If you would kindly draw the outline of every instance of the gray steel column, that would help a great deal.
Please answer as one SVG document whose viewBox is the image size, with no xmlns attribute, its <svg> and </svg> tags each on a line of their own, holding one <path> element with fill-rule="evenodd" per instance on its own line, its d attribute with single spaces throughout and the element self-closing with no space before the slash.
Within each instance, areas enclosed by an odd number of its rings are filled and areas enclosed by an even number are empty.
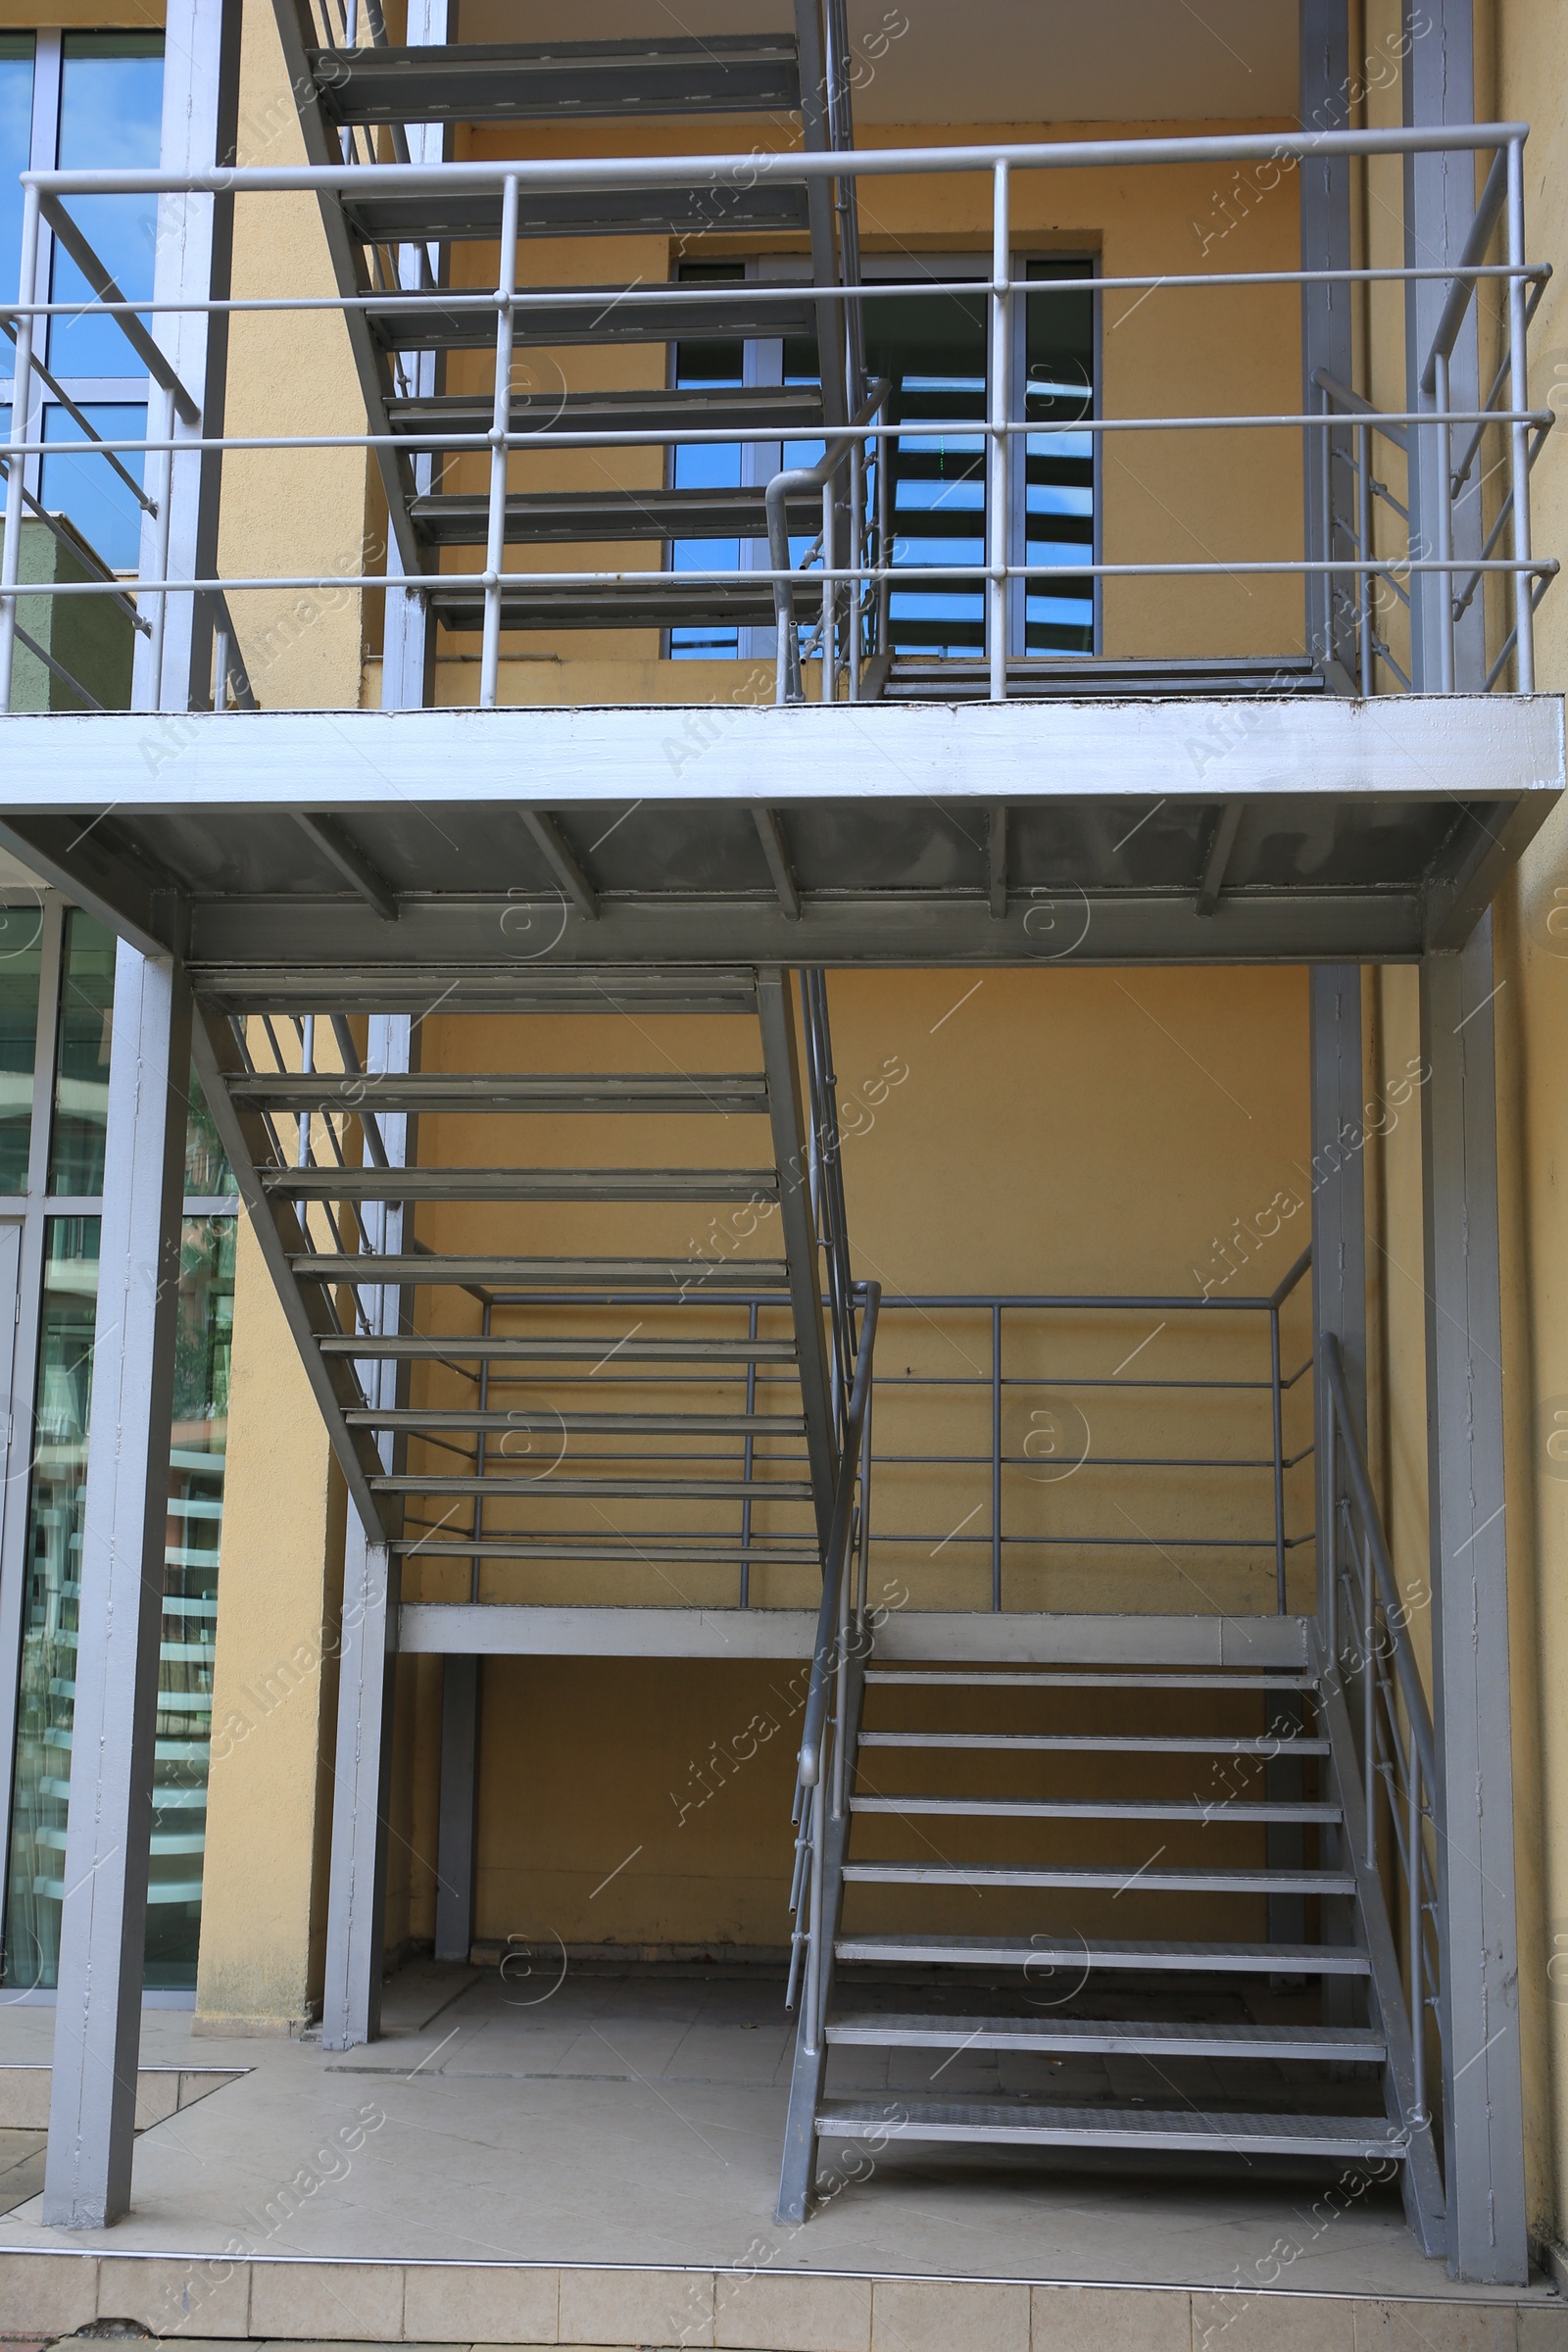
<svg viewBox="0 0 1568 2352">
<path fill-rule="evenodd" d="M 197 173 L 233 165 L 236 151 L 241 0 L 169 0 L 160 159 L 164 171 Z M 159 303 L 225 298 L 230 294 L 233 195 L 165 194 L 158 201 L 153 295 Z M 135 652 L 135 707 L 181 710 L 208 708 L 212 682 L 214 609 L 210 599 L 170 597 L 163 634 L 161 676 L 152 677 L 155 641 L 138 635 Z M 228 325 L 226 313 L 163 312 L 152 315 L 151 329 L 201 412 L 200 426 L 175 423 L 175 435 L 219 437 L 223 429 Z M 176 455 L 172 465 L 167 577 L 217 577 L 221 457 L 217 451 Z M 156 576 L 160 532 L 154 517 L 143 517 L 142 550 L 143 576 Z M 161 470 L 158 460 L 148 460 L 149 496 Z"/>
<path fill-rule="evenodd" d="M 1407 127 L 1470 123 L 1474 119 L 1474 40 L 1471 0 L 1403 0 L 1403 34 L 1409 48 L 1402 67 L 1403 119 Z M 1407 155 L 1403 169 L 1405 265 L 1431 268 L 1458 260 L 1476 211 L 1475 159 L 1470 153 Z M 1431 427 L 1411 427 L 1415 442 L 1408 498 L 1412 541 L 1427 557 L 1437 554 L 1445 466 L 1444 447 Z M 1434 409 L 1434 399 L 1421 391 L 1420 380 L 1449 287 L 1444 279 L 1428 279 L 1406 285 L 1406 406 L 1412 411 Z M 1410 578 L 1412 680 L 1418 690 L 1437 691 L 1440 683 L 1439 628 L 1445 598 L 1451 598 L 1454 583 L 1428 572 Z M 1450 358 L 1449 396 L 1453 409 L 1474 412 L 1480 400 L 1477 306 L 1473 302 Z M 1453 679 L 1456 691 L 1477 690 L 1484 682 L 1487 668 L 1482 600 L 1478 595 L 1456 629 Z M 1467 496 L 1457 502 L 1451 523 L 1455 557 L 1479 556 L 1483 538 L 1479 478 L 1473 475 Z M 1454 457 L 1470 436 L 1465 427 L 1452 433 Z"/>
<path fill-rule="evenodd" d="M 1348 128 L 1350 73 L 1348 0 L 1298 0 L 1299 122 L 1307 131 Z M 1299 167 L 1300 265 L 1303 270 L 1346 268 L 1350 264 L 1350 160 L 1337 156 L 1312 158 Z M 1313 374 L 1321 368 L 1348 386 L 1352 376 L 1352 288 L 1320 283 L 1302 287 L 1302 413 L 1319 414 L 1324 404 Z M 1330 463 L 1329 434 L 1312 428 L 1303 434 L 1304 546 L 1308 560 L 1352 553 L 1344 532 L 1324 525 L 1325 510 L 1349 513 L 1352 478 L 1342 465 Z M 1338 651 L 1343 662 L 1350 625 L 1334 620 L 1355 589 L 1352 576 L 1334 582 L 1325 575 L 1306 576 L 1306 645 L 1320 656 Z M 1348 449 L 1348 435 L 1335 436 Z M 1354 674 L 1354 658 L 1345 665 Z"/>
<path fill-rule="evenodd" d="M 66 2229 L 102 2229 L 123 2215 L 129 2205 L 143 1969 L 174 1365 L 191 1011 L 184 972 L 171 962 L 150 960 L 122 943 L 117 952 L 100 1261 L 81 1556 L 71 1780 L 43 2220 Z"/>
<path fill-rule="evenodd" d="M 383 1961 L 390 1764 L 394 1723 L 400 1576 L 399 1557 L 387 1544 L 368 1542 L 363 1523 L 351 1508 L 346 1537 L 321 2046 L 341 2051 L 378 2036 Z M 371 1018 L 366 1059 L 367 1074 L 410 1067 L 412 1023 L 406 1016 Z M 398 1253 L 413 1239 L 403 1203 L 376 1203 L 365 1207 L 366 1246 L 378 1252 Z M 394 1333 L 403 1322 L 403 1292 L 379 1286 L 359 1291 L 365 1325 L 373 1333 Z M 391 1406 L 400 1402 L 399 1366 L 365 1358 L 357 1367 L 368 1403 Z M 409 1163 L 412 1122 L 404 1114 L 379 1113 L 377 1119 L 388 1163 Z M 383 1455 L 390 1467 L 397 1457 L 390 1441 L 382 1439 Z"/>
<path fill-rule="evenodd" d="M 1444 2112 L 1450 2271 L 1459 2278 L 1494 2284 L 1524 2284 L 1528 2274 L 1515 1899 L 1495 1111 L 1493 938 L 1490 912 L 1459 953 L 1429 954 L 1422 965 L 1423 1153 L 1434 1717 L 1438 1755 L 1437 1864 L 1445 2044 Z"/>
<path fill-rule="evenodd" d="M 395 540 L 389 531 L 386 553 L 387 587 L 384 615 L 381 709 L 423 709 L 431 699 L 434 650 L 427 599 L 423 593 L 395 586 L 404 569 Z M 409 46 L 440 46 L 449 41 L 449 0 L 410 0 L 406 35 Z M 405 141 L 411 163 L 436 165 L 446 159 L 448 128 L 439 122 L 406 125 Z M 437 390 L 434 354 L 408 355 L 402 363 L 409 390 L 428 397 Z M 398 248 L 397 264 L 400 282 L 416 289 L 429 265 L 421 270 L 421 250 L 417 245 Z M 427 452 L 413 459 L 415 481 L 422 494 L 430 491 L 433 458 Z"/>
<path fill-rule="evenodd" d="M 437 1961 L 467 1962 L 472 1941 L 478 1777 L 477 1773 L 481 1661 L 477 1656 L 451 1654 L 443 1659 L 441 1766 L 440 1771 L 434 1956 Z"/>
</svg>

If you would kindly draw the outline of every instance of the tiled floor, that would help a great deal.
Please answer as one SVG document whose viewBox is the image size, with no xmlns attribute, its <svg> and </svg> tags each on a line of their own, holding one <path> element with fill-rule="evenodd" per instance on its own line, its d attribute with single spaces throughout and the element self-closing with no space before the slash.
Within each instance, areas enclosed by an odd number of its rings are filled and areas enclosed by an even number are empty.
<svg viewBox="0 0 1568 2352">
<path fill-rule="evenodd" d="M 539 1958 L 506 1973 L 409 1968 L 388 1988 L 384 2039 L 359 2052 L 325 2055 L 316 2043 L 193 2039 L 188 2015 L 155 2011 L 144 2019 L 143 2063 L 248 2067 L 245 2076 L 145 2132 L 137 2141 L 133 2214 L 112 2232 L 74 2238 L 40 2228 L 33 2203 L 0 2217 L 0 2250 L 91 2245 L 106 2253 L 212 2253 L 241 2242 L 250 2255 L 356 2262 L 635 2266 L 1055 2281 L 1150 2281 L 1246 2290 L 1277 2278 L 1298 2288 L 1383 2296 L 1463 2296 L 1414 2249 L 1394 2193 L 1237 2160 L 1206 2177 L 1185 2159 L 1135 2173 L 1044 2154 L 1022 2164 L 983 2150 L 896 2150 L 863 2160 L 804 2229 L 773 2221 L 791 2037 L 772 1978 L 663 1970 L 608 1976 Z M 0 2065 L 48 2058 L 51 2012 L 25 2007 L 0 2013 Z M 864 2053 L 862 2080 L 893 2090 L 925 2088 L 937 2060 Z M 1093 2060 L 1061 2072 L 1075 2098 L 1108 2087 L 1110 2072 Z M 983 2089 L 1001 2079 L 959 2059 L 937 2086 Z"/>
</svg>

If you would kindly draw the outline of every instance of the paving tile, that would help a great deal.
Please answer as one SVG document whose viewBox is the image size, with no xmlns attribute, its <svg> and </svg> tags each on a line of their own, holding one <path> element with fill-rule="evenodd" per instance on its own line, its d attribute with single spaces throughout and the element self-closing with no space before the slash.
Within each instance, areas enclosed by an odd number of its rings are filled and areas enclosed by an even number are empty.
<svg viewBox="0 0 1568 2352">
<path fill-rule="evenodd" d="M 871 2337 L 871 2281 L 820 2277 L 792 2277 L 760 2272 L 731 2277 L 720 2276 L 715 2283 L 713 2344 L 746 2352 L 869 2352 Z"/>
<path fill-rule="evenodd" d="M 560 2278 L 554 2270 L 517 2266 L 410 2266 L 405 2275 L 404 2328 L 406 2338 L 422 2342 L 549 2345 L 556 2343 Z"/>
<path fill-rule="evenodd" d="M 251 2326 L 254 2335 L 328 2341 L 397 2342 L 403 2335 L 404 2273 L 401 2266 L 389 2264 L 292 2263 L 258 2260 L 252 2270 Z"/>
<path fill-rule="evenodd" d="M 1212 2294 L 1192 2293 L 1191 2352 L 1355 2352 L 1354 2304 L 1351 2299 L 1278 2292 Z M 1407 2352 L 1421 2352 L 1416 2343 Z"/>
<path fill-rule="evenodd" d="M 120 2259 L 105 2255 L 99 2259 L 98 2318 L 136 2320 L 156 2333 L 217 2339 L 243 2338 L 248 2334 L 250 2273 L 248 2261 L 220 2258 L 203 2262 L 177 2258 Z"/>
<path fill-rule="evenodd" d="M 1549 2304 L 1520 2305 L 1517 2311 L 1517 2352 L 1568 2352 L 1568 2306 L 1559 2300 Z"/>
<path fill-rule="evenodd" d="M 603 2346 L 640 2345 L 712 2347 L 714 2276 L 710 2272 L 672 2273 L 572 2269 L 560 2273 L 559 2335 L 562 2343 Z"/>
<path fill-rule="evenodd" d="M 1030 2352 L 1030 2288 L 1026 2286 L 938 2281 L 877 2279 L 872 2286 L 872 2352 L 953 2352 L 961 2345 L 963 2352 Z"/>
<path fill-rule="evenodd" d="M 1369 2298 L 1355 2303 L 1355 2352 L 1516 2352 L 1515 2305 L 1426 2301 L 1375 2301 Z"/>
<path fill-rule="evenodd" d="M 1031 2291 L 1032 2319 L 1031 2352 L 1191 2352 L 1191 2298 L 1187 2291 L 1142 2291 L 1122 2289 L 1085 2289 L 1035 2285 Z"/>
<path fill-rule="evenodd" d="M 39 2255 L 0 2253 L 0 2332 L 19 2335 L 33 2333 L 50 2336 L 72 2333 L 97 2317 L 97 2257 L 86 2255 Z"/>
<path fill-rule="evenodd" d="M 0 2128 L 47 2130 L 52 2069 L 47 2064 L 0 2065 Z"/>
</svg>

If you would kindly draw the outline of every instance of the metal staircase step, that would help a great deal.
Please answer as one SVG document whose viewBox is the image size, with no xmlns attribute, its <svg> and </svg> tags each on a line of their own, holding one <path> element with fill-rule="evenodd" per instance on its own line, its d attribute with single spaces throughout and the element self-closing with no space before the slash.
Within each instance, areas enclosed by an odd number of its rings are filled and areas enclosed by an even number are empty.
<svg viewBox="0 0 1568 2352">
<path fill-rule="evenodd" d="M 807 296 L 780 289 L 765 294 L 743 284 L 700 294 L 640 280 L 636 285 L 611 284 L 553 289 L 519 301 L 514 316 L 514 345 L 564 347 L 576 345 L 808 337 L 816 333 L 815 310 Z M 368 308 L 366 316 L 375 342 L 385 351 L 493 348 L 496 311 L 488 298 L 466 303 L 452 301 L 449 292 L 390 298 L 387 309 Z"/>
<path fill-rule="evenodd" d="M 1191 1673 L 1153 1671 L 1106 1672 L 1043 1669 L 962 1669 L 871 1667 L 866 1671 L 866 1684 L 950 1686 L 970 1688 L 1022 1687 L 1113 1690 L 1127 1689 L 1267 1691 L 1309 1690 L 1316 1688 L 1314 1677 L 1299 1673 L 1259 1674 L 1196 1671 Z"/>
<path fill-rule="evenodd" d="M 640 489 L 509 494 L 506 503 L 504 537 L 508 545 L 644 540 L 765 538 L 764 488 Z M 411 518 L 433 547 L 484 546 L 488 536 L 488 499 L 483 493 L 420 496 L 410 503 Z M 808 491 L 785 502 L 792 532 L 810 533 L 821 525 L 821 493 Z"/>
<path fill-rule="evenodd" d="M 685 1202 L 713 1203 L 776 1200 L 779 1182 L 774 1168 L 673 1169 L 618 1168 L 583 1169 L 528 1167 L 388 1167 L 365 1165 L 270 1169 L 263 1172 L 263 1186 L 271 1196 L 290 1200 L 342 1200 L 416 1201 Z"/>
<path fill-rule="evenodd" d="M 852 1811 L 861 1814 L 1026 1819 L 1068 1819 L 1192 1821 L 1207 1825 L 1281 1822 L 1335 1824 L 1343 1819 L 1342 1809 L 1337 1803 L 1293 1799 L 1247 1799 L 1227 1797 L 1088 1798 L 880 1794 L 851 1796 Z"/>
<path fill-rule="evenodd" d="M 1118 1734 L 1091 1735 L 861 1730 L 858 1743 L 860 1747 L 976 1751 L 1211 1754 L 1271 1759 L 1284 1755 L 1328 1754 L 1328 1740 L 1309 1736 L 1241 1737 L 1219 1735 L 1168 1736 Z"/>
<path fill-rule="evenodd" d="M 662 389 L 567 392 L 543 389 L 514 397 L 509 424 L 512 432 L 544 438 L 585 432 L 646 433 L 652 443 L 683 429 L 777 432 L 781 437 L 811 436 L 824 430 L 821 391 L 816 386 L 688 386 Z M 488 436 L 493 426 L 493 395 L 450 393 L 441 395 L 393 397 L 385 403 L 390 427 L 422 448 L 443 448 L 443 436 Z"/>
<path fill-rule="evenodd" d="M 698 38 L 655 37 L 650 39 L 540 44 L 454 44 L 450 46 L 333 48 L 308 51 L 308 64 L 323 115 L 335 124 L 514 122 L 798 110 L 801 101 L 796 43 L 792 34 L 721 34 Z"/>
<path fill-rule="evenodd" d="M 820 1568 L 820 1551 L 804 1540 L 792 1543 L 763 1539 L 716 1541 L 710 1533 L 687 1538 L 665 1536 L 616 1540 L 602 1535 L 565 1533 L 530 1540 L 484 1537 L 474 1539 L 439 1538 L 394 1539 L 392 1549 L 425 1558 L 500 1559 L 541 1565 L 571 1564 L 643 1564 L 733 1567 L 743 1562 Z"/>
<path fill-rule="evenodd" d="M 236 1102 L 288 1113 L 365 1109 L 374 1114 L 467 1112 L 577 1114 L 618 1111 L 651 1115 L 676 1111 L 765 1114 L 769 1104 L 762 1073 L 614 1073 L 605 1074 L 416 1073 L 353 1083 L 352 1097 L 342 1073 L 327 1071 L 311 1074 L 262 1073 L 235 1078 L 228 1091 Z"/>
<path fill-rule="evenodd" d="M 406 1472 L 371 1478 L 372 1491 L 383 1494 L 502 1498 L 579 1499 L 776 1500 L 793 1501 L 809 1499 L 811 1490 L 808 1480 L 784 1480 L 610 1476 L 582 1477 L 546 1472 L 518 1478 L 488 1472 L 470 1476 L 434 1472 L 424 1476 Z"/>
<path fill-rule="evenodd" d="M 950 2048 L 1163 2057 L 1193 2056 L 1283 2062 L 1381 2062 L 1387 2054 L 1386 2036 L 1375 2029 L 1052 2018 L 959 2017 L 859 2013 L 829 2020 L 825 2033 L 830 2043 L 888 2048 Z"/>
<path fill-rule="evenodd" d="M 807 235 L 809 227 L 804 182 L 768 175 L 746 186 L 738 175 L 717 186 L 660 184 L 637 186 L 615 181 L 598 188 L 521 189 L 518 210 L 518 238 L 561 238 L 580 236 L 705 236 L 716 233 Z M 501 191 L 459 184 L 407 192 L 349 189 L 339 200 L 350 232 L 364 245 L 394 246 L 406 243 L 497 242 L 501 228 Z"/>
<path fill-rule="evenodd" d="M 1288 1893 L 1350 1896 L 1356 1890 L 1353 1873 L 1330 1870 L 1185 1868 L 1074 1866 L 932 1862 L 850 1861 L 844 1867 L 845 1882 L 887 1885 L 919 1885 L 954 1887 L 1109 1890 L 1119 1895 L 1140 1892 L 1213 1893 Z"/>
<path fill-rule="evenodd" d="M 838 1960 L 914 1968 L 972 1967 L 1003 1971 L 1108 1970 L 1180 1974 L 1254 1974 L 1369 1976 L 1371 1962 L 1358 1946 L 1279 1942 L 1258 1944 L 1128 1939 L 1089 1939 L 1079 1936 L 1004 1937 L 902 1934 L 861 1934 L 843 1936 L 834 1944 Z"/>
<path fill-rule="evenodd" d="M 796 1364 L 794 1340 L 749 1339 L 614 1338 L 606 1335 L 516 1337 L 511 1335 L 326 1334 L 318 1343 L 323 1353 L 370 1361 L 528 1361 L 625 1366 L 629 1364 L 673 1363 L 729 1367 L 738 1375 L 751 1363 Z"/>
<path fill-rule="evenodd" d="M 776 619 L 772 588 L 766 583 L 687 581 L 678 573 L 650 573 L 652 584 L 634 573 L 610 582 L 530 588 L 526 574 L 509 574 L 500 595 L 504 630 L 661 629 L 688 626 L 772 627 Z M 428 590 L 428 604 L 448 629 L 472 632 L 482 627 L 482 590 L 472 575 L 454 576 L 450 585 L 443 583 Z M 800 576 L 793 589 L 798 616 L 806 622 L 820 609 L 820 586 L 812 573 Z"/>
<path fill-rule="evenodd" d="M 781 1261 L 754 1259 L 698 1260 L 628 1258 L 465 1256 L 416 1253 L 394 1254 L 332 1252 L 295 1254 L 290 1260 L 291 1271 L 301 1280 L 368 1285 L 578 1291 L 591 1294 L 654 1289 L 672 1304 L 716 1289 L 741 1289 L 750 1294 L 784 1289 L 788 1270 Z"/>
<path fill-rule="evenodd" d="M 523 1406 L 506 1410 L 397 1408 L 350 1408 L 344 1416 L 349 1425 L 412 1435 L 448 1433 L 525 1434 L 529 1429 L 565 1436 L 602 1435 L 760 1436 L 801 1438 L 805 1431 L 804 1416 L 752 1413 L 694 1413 L 576 1412 L 543 1406 L 531 1411 Z"/>
<path fill-rule="evenodd" d="M 1002 2103 L 954 2103 L 828 2099 L 815 2118 L 820 2138 L 979 2143 L 984 2144 L 1190 2150 L 1244 2156 L 1308 2154 L 1347 2160 L 1372 2160 L 1404 2154 L 1410 2141 L 1404 2129 L 1381 2117 L 1349 2117 L 1120 2108 L 1069 2107 Z"/>
</svg>

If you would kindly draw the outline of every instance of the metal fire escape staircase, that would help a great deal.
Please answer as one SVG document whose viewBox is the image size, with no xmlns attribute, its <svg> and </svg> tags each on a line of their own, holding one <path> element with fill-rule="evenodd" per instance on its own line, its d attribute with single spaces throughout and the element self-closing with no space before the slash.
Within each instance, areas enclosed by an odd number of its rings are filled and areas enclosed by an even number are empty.
<svg viewBox="0 0 1568 2352">
<path fill-rule="evenodd" d="M 1307 1671 L 1269 1673 L 1090 1669 L 878 1659 L 877 1617 L 866 1607 L 874 1293 L 859 1347 L 801 1750 L 790 2002 L 799 2015 L 778 2217 L 799 2223 L 810 2213 L 821 2161 L 857 2143 L 884 2164 L 912 2147 L 1093 2153 L 1092 2161 L 1153 2166 L 1184 2160 L 1236 2171 L 1266 2159 L 1398 2169 L 1407 2216 L 1424 2252 L 1446 2250 L 1445 2197 L 1426 2087 L 1430 1898 L 1437 1890 L 1421 1788 L 1431 1789 L 1432 1738 L 1332 1339 L 1323 1341 L 1347 1487 L 1328 1558 L 1348 1641 L 1309 1628 Z M 1406 1875 L 1405 1949 L 1396 1949 L 1381 1874 L 1391 1844 Z M 1213 1921 L 1208 1938 L 1190 1940 L 1194 1919 Z"/>
<path fill-rule="evenodd" d="M 763 115 L 779 126 L 767 144 L 821 152 L 852 145 L 843 0 L 796 0 L 789 31 L 676 37 L 658 27 L 645 40 L 390 46 L 374 0 L 365 14 L 370 46 L 348 46 L 331 0 L 274 0 L 310 162 L 409 160 L 411 126 L 553 126 Z M 671 298 L 664 255 L 629 283 L 563 285 L 523 265 L 511 329 L 514 359 L 510 428 L 546 453 L 565 435 L 610 431 L 629 438 L 598 453 L 609 466 L 687 425 L 796 438 L 845 421 L 858 398 L 858 326 L 846 327 L 844 304 L 739 283 Z M 321 212 L 338 289 L 358 305 L 346 317 L 370 431 L 387 437 L 377 452 L 397 564 L 409 576 L 438 571 L 443 549 L 487 547 L 490 504 L 485 489 L 444 486 L 463 464 L 450 437 L 492 431 L 494 394 L 447 387 L 448 362 L 495 347 L 495 298 L 464 304 L 460 249 L 501 242 L 503 198 L 455 179 L 426 193 L 322 192 Z M 723 185 L 636 185 L 608 173 L 604 184 L 519 193 L 515 228 L 520 251 L 562 238 L 631 237 L 678 241 L 784 234 L 809 243 L 811 283 L 853 283 L 858 270 L 853 206 L 828 181 L 756 176 Z M 507 491 L 502 543 L 518 548 L 600 542 L 765 540 L 764 488 L 657 487 Z M 530 352 L 717 339 L 817 337 L 821 385 L 569 390 L 552 360 L 534 390 Z M 634 575 L 567 587 L 530 588 L 525 570 L 508 574 L 500 612 L 504 629 L 774 625 L 775 600 L 769 581 L 643 585 Z M 477 630 L 483 614 L 480 581 L 473 574 L 430 591 L 429 606 L 449 630 Z M 803 491 L 787 504 L 790 527 L 810 533 L 821 525 L 821 495 Z"/>
<path fill-rule="evenodd" d="M 815 1592 L 833 1504 L 831 1331 L 822 1318 L 812 1121 L 826 1071 L 812 1014 L 820 978 L 804 976 L 804 1058 L 786 973 L 747 969 L 700 974 L 518 974 L 482 1011 L 508 1015 L 491 1068 L 417 1069 L 417 1022 L 371 1015 L 368 1068 L 352 1016 L 205 1000 L 196 1042 L 203 1082 L 368 1537 L 388 1544 L 404 1592 L 432 1601 L 715 1607 L 757 1600 Z M 583 1031 L 623 1040 L 622 1066 L 590 1071 L 561 1066 Z M 703 1028 L 752 1040 L 751 1054 L 703 1048 Z M 584 1131 L 606 1139 L 596 1166 L 576 1164 Z M 670 1138 L 694 1128 L 715 1145 L 682 1152 Z"/>
</svg>

